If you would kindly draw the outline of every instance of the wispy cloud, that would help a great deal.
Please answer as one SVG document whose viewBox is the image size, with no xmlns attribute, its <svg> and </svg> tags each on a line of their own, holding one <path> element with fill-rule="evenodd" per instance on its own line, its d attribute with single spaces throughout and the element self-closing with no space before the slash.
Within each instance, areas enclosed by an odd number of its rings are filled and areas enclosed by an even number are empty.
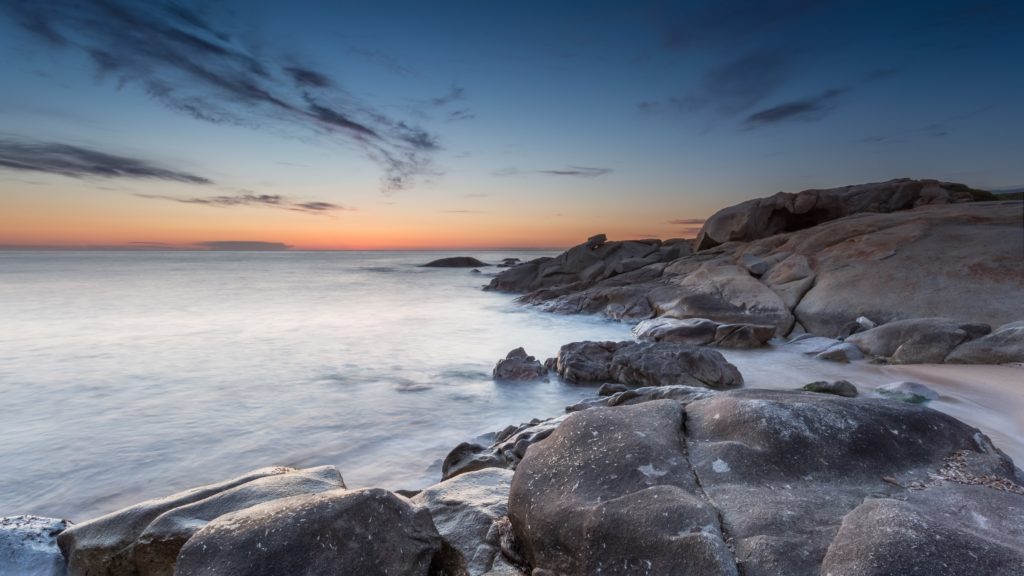
<svg viewBox="0 0 1024 576">
<path fill-rule="evenodd" d="M 290 245 L 279 242 L 251 241 L 205 241 L 195 243 L 196 246 L 211 250 L 230 251 L 281 251 L 291 249 Z"/>
<path fill-rule="evenodd" d="M 351 211 L 355 208 L 320 201 L 298 202 L 283 196 L 274 194 L 256 194 L 248 193 L 236 195 L 227 195 L 203 197 L 180 197 L 165 195 L 144 194 L 140 193 L 134 195 L 141 198 L 163 200 L 189 204 L 195 204 L 216 207 L 262 206 L 309 213 L 324 213 L 338 211 Z"/>
<path fill-rule="evenodd" d="M 386 114 L 376 106 L 337 87 L 329 75 L 312 67 L 265 56 L 268 51 L 250 46 L 216 26 L 203 15 L 175 2 L 140 2 L 117 0 L 86 2 L 53 0 L 45 2 L 2 2 L 0 6 L 29 34 L 47 45 L 80 51 L 92 60 L 102 77 L 116 76 L 120 85 L 139 84 L 151 97 L 170 108 L 203 121 L 235 124 L 255 128 L 298 129 L 308 134 L 316 134 L 357 149 L 382 168 L 382 187 L 388 191 L 410 187 L 419 176 L 433 173 L 431 153 L 440 148 L 436 136 Z"/>
<path fill-rule="evenodd" d="M 466 109 L 461 109 L 450 112 L 447 119 L 450 122 L 464 121 L 468 120 L 472 120 L 476 118 L 476 114 L 472 110 Z"/>
<path fill-rule="evenodd" d="M 706 220 L 702 218 L 687 218 L 685 219 L 679 219 L 669 220 L 667 224 L 678 225 L 702 225 Z"/>
<path fill-rule="evenodd" d="M 212 184 L 210 179 L 183 171 L 162 167 L 145 160 L 112 154 L 88 148 L 68 144 L 17 139 L 0 139 L 0 168 L 54 174 L 75 178 L 128 178 L 172 181 L 200 185 Z"/>
<path fill-rule="evenodd" d="M 744 122 L 744 128 L 751 129 L 771 124 L 792 121 L 816 121 L 824 118 L 833 107 L 837 98 L 846 90 L 833 88 L 829 89 L 814 97 L 786 102 L 778 105 L 763 109 L 748 116 Z"/>
<path fill-rule="evenodd" d="M 465 90 L 463 87 L 453 84 L 447 93 L 441 96 L 430 99 L 430 103 L 435 106 L 444 106 L 453 102 L 459 101 L 465 99 Z"/>
<path fill-rule="evenodd" d="M 609 168 L 578 166 L 567 166 L 566 168 L 560 169 L 552 169 L 522 170 L 516 167 L 511 167 L 498 170 L 493 173 L 494 176 L 503 177 L 515 176 L 527 174 L 538 174 L 554 176 L 590 178 L 595 178 L 609 174 L 614 171 Z"/>
<path fill-rule="evenodd" d="M 484 213 L 483 211 L 459 209 L 453 210 L 444 210 L 443 213 L 454 214 L 479 214 Z"/>
</svg>

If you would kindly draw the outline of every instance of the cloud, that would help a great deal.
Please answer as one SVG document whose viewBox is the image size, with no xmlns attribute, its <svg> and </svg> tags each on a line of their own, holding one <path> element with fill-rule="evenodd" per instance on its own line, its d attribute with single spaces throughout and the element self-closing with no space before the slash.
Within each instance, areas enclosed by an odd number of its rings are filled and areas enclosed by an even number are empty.
<svg viewBox="0 0 1024 576">
<path fill-rule="evenodd" d="M 485 212 L 474 210 L 445 210 L 441 213 L 458 214 L 480 214 Z"/>
<path fill-rule="evenodd" d="M 353 211 L 353 208 L 321 201 L 296 202 L 280 195 L 272 194 L 259 194 L 247 193 L 230 196 L 226 195 L 205 197 L 180 197 L 165 195 L 143 194 L 139 193 L 134 195 L 141 198 L 164 200 L 188 204 L 196 204 L 216 207 L 259 206 L 273 207 L 287 210 L 311 213 L 324 213 L 334 211 Z"/>
<path fill-rule="evenodd" d="M 453 84 L 447 93 L 439 97 L 431 98 L 430 103 L 435 106 L 443 106 L 453 102 L 463 100 L 465 97 L 465 90 L 463 87 Z"/>
<path fill-rule="evenodd" d="M 469 109 L 460 109 L 458 110 L 452 111 L 449 115 L 447 120 L 450 122 L 463 121 L 468 120 L 472 120 L 476 118 L 476 114 Z"/>
<path fill-rule="evenodd" d="M 0 167 L 11 170 L 41 172 L 75 178 L 129 178 L 171 181 L 199 185 L 212 184 L 211 180 L 187 172 L 161 167 L 145 160 L 111 154 L 83 147 L 66 144 L 15 139 L 0 139 Z"/>
<path fill-rule="evenodd" d="M 575 166 L 570 166 L 565 169 L 559 169 L 537 170 L 536 173 L 558 176 L 565 176 L 589 178 L 594 178 L 612 173 L 614 171 L 609 168 L 591 167 Z"/>
<path fill-rule="evenodd" d="M 250 241 L 205 241 L 195 243 L 195 245 L 209 250 L 222 251 L 282 251 L 290 249 L 292 246 L 278 242 Z"/>
<path fill-rule="evenodd" d="M 46 45 L 79 51 L 93 60 L 101 78 L 115 76 L 119 86 L 137 84 L 153 99 L 174 110 L 206 122 L 238 125 L 258 129 L 270 128 L 291 136 L 295 129 L 307 136 L 313 134 L 358 150 L 381 167 L 381 185 L 386 191 L 411 187 L 418 177 L 431 174 L 431 152 L 440 149 L 436 136 L 389 116 L 377 107 L 335 86 L 329 76 L 311 66 L 279 61 L 265 55 L 266 51 L 246 44 L 212 24 L 204 15 L 173 2 L 132 2 L 121 0 L 78 2 L 71 0 L 53 0 L 45 2 L 4 2 L 0 4 L 26 32 Z"/>
<path fill-rule="evenodd" d="M 705 218 L 690 218 L 686 219 L 679 219 L 669 220 L 667 224 L 678 225 L 701 225 L 705 222 Z"/>
<path fill-rule="evenodd" d="M 751 129 L 770 124 L 791 121 L 816 121 L 821 119 L 833 108 L 835 100 L 846 91 L 842 89 L 829 89 L 814 97 L 791 101 L 758 111 L 748 116 L 744 122 L 744 129 Z"/>
<path fill-rule="evenodd" d="M 556 176 L 581 177 L 584 178 L 594 178 L 612 173 L 612 169 L 608 168 L 575 166 L 569 166 L 563 169 L 554 169 L 522 170 L 517 167 L 510 167 L 494 171 L 492 175 L 499 177 L 504 177 L 517 176 L 527 174 L 538 174 Z"/>
<path fill-rule="evenodd" d="M 402 64 L 398 59 L 377 50 L 366 49 L 353 47 L 349 49 L 349 53 L 358 56 L 368 62 L 396 73 L 406 75 L 413 74 L 414 70 Z"/>
</svg>

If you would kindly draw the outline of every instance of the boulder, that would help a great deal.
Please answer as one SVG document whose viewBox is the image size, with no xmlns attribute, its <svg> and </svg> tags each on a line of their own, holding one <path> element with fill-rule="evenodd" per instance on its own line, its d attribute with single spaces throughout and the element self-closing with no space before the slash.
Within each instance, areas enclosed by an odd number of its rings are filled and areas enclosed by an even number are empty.
<svg viewBox="0 0 1024 576">
<path fill-rule="evenodd" d="M 832 381 L 834 382 L 822 381 L 818 381 L 807 384 L 800 389 L 811 392 L 838 395 L 836 396 L 848 397 L 852 398 L 858 396 L 858 391 L 855 385 L 845 380 Z"/>
<path fill-rule="evenodd" d="M 664 316 L 640 321 L 632 330 L 639 340 L 646 341 L 654 341 L 677 342 L 697 346 L 710 344 L 715 338 L 719 323 L 703 318 L 678 319 Z"/>
<path fill-rule="evenodd" d="M 70 527 L 58 536 L 58 542 L 71 574 L 88 574 L 92 576 L 144 576 L 172 574 L 179 548 L 202 526 L 223 514 L 272 500 L 297 494 L 315 493 L 345 487 L 341 476 L 333 466 L 301 470 L 280 467 L 260 469 L 224 482 L 195 488 L 166 497 L 150 500 Z"/>
<path fill-rule="evenodd" d="M 961 344 L 952 350 L 945 358 L 945 362 L 949 363 L 972 364 L 998 364 L 1020 362 L 1024 362 L 1024 321 L 1018 321 L 1001 326 L 988 335 Z"/>
<path fill-rule="evenodd" d="M 414 505 L 405 498 L 381 489 L 339 490 L 279 499 L 222 516 L 203 527 L 182 548 L 177 561 L 176 576 L 207 576 L 233 574 L 252 576 L 273 576 L 295 574 L 332 576 L 338 574 L 386 574 L 396 576 L 427 576 L 435 556 L 442 551 L 442 541 L 427 510 Z"/>
<path fill-rule="evenodd" d="M 941 363 L 950 352 L 961 343 L 970 338 L 979 336 L 989 331 L 988 325 L 968 324 L 958 322 L 945 318 L 919 318 L 890 322 L 847 337 L 846 342 L 857 346 L 863 353 L 878 357 L 890 357 L 894 363 Z"/>
<path fill-rule="evenodd" d="M 525 560 L 533 569 L 533 574 L 587 575 L 666 574 L 736 574 L 736 567 L 726 544 L 714 508 L 700 495 L 681 440 L 683 414 L 679 403 L 663 400 L 619 408 L 599 408 L 571 414 L 548 439 L 532 448 L 515 473 L 509 498 L 509 516 Z"/>
<path fill-rule="evenodd" d="M 0 518 L 0 573 L 16 576 L 62 576 L 66 574 L 65 562 L 57 543 L 56 536 L 71 524 L 65 520 L 27 515 L 20 515 Z"/>
<path fill-rule="evenodd" d="M 599 396 L 595 398 L 588 398 L 566 408 L 566 412 L 575 412 L 592 408 L 631 405 L 657 400 L 663 400 L 668 399 L 683 403 L 687 403 L 712 396 L 716 391 L 701 387 L 678 385 L 670 385 L 668 386 L 657 386 L 629 389 L 606 396 Z"/>
<path fill-rule="evenodd" d="M 876 388 L 875 392 L 885 397 L 913 404 L 920 404 L 937 399 L 940 395 L 933 390 L 922 384 L 908 381 L 900 381 L 883 385 Z"/>
<path fill-rule="evenodd" d="M 962 184 L 925 180 L 896 179 L 884 182 L 828 189 L 813 189 L 795 193 L 780 192 L 770 197 L 754 199 L 720 210 L 705 221 L 696 241 L 697 250 L 703 250 L 730 241 L 748 242 L 781 233 L 800 230 L 843 217 L 864 212 L 881 213 L 906 210 L 925 203 L 929 204 L 996 199 L 994 195 L 983 191 L 970 189 Z"/>
<path fill-rule="evenodd" d="M 504 359 L 498 361 L 492 372 L 494 378 L 498 380 L 534 380 L 542 378 L 547 372 L 547 368 L 534 357 L 527 354 L 523 347 L 510 351 Z"/>
<path fill-rule="evenodd" d="M 863 354 L 858 347 L 850 343 L 843 342 L 835 344 L 824 350 L 814 355 L 817 359 L 846 363 L 864 358 Z"/>
<path fill-rule="evenodd" d="M 776 327 L 772 325 L 742 324 L 722 324 L 717 327 L 713 345 L 725 348 L 732 348 L 743 349 L 762 347 L 776 334 Z"/>
<path fill-rule="evenodd" d="M 657 386 L 675 384 L 682 384 L 715 388 L 728 388 L 742 385 L 743 380 L 737 368 L 731 364 L 717 351 L 673 342 L 597 342 L 585 341 L 563 345 L 559 351 L 556 368 L 559 375 L 567 381 L 575 383 L 593 383 L 614 382 L 632 386 Z"/>
<path fill-rule="evenodd" d="M 434 524 L 443 540 L 455 552 L 447 556 L 447 562 L 443 569 L 448 574 L 461 574 L 471 576 L 479 576 L 491 570 L 500 554 L 500 538 L 497 522 L 507 515 L 507 503 L 513 472 L 507 469 L 489 468 L 460 475 L 425 489 L 411 499 L 416 504 L 429 510 Z"/>
<path fill-rule="evenodd" d="M 472 268 L 488 266 L 488 264 L 472 257 L 464 256 L 449 257 L 438 259 L 422 265 L 424 267 L 460 268 Z"/>
<path fill-rule="evenodd" d="M 1024 574 L 1024 498 L 1014 493 L 981 486 L 948 484 L 927 490 L 909 492 L 904 499 L 886 498 L 868 498 L 845 517 L 824 559 L 821 573 L 833 576 L 880 576 L 894 574 L 910 576 L 955 576 L 967 574 Z"/>
<path fill-rule="evenodd" d="M 1021 547 L 1017 509 L 1024 505 L 1024 486 L 1014 464 L 981 433 L 951 417 L 925 407 L 873 398 L 841 398 L 830 394 L 772 390 L 695 391 L 692 395 L 680 394 L 673 400 L 636 397 L 640 404 L 590 408 L 572 413 L 550 437 L 532 447 L 517 467 L 509 497 L 509 515 L 524 558 L 536 574 L 741 574 L 752 576 L 779 574 L 914 574 L 917 566 L 931 567 L 941 574 L 963 573 L 934 560 L 934 547 L 903 545 L 928 540 L 943 542 L 956 532 L 980 558 L 996 558 L 1000 562 L 979 564 L 978 574 L 1004 574 Z M 916 505 L 922 521 L 901 524 L 918 532 L 904 535 L 883 520 L 857 520 L 874 499 Z M 872 553 L 872 541 L 893 552 L 894 564 Z M 977 512 L 966 521 L 989 525 L 979 531 L 965 525 L 964 509 Z M 873 523 L 877 534 L 864 541 Z"/>
</svg>

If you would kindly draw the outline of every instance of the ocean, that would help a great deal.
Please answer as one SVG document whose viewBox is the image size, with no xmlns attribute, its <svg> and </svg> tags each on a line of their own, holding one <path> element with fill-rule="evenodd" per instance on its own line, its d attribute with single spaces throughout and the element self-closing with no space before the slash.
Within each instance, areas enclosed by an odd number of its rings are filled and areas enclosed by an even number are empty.
<svg viewBox="0 0 1024 576">
<path fill-rule="evenodd" d="M 480 290 L 498 269 L 467 270 L 419 267 L 448 252 L 0 252 L 0 516 L 27 513 L 83 520 L 150 498 L 224 479 L 264 466 L 337 465 L 349 487 L 421 488 L 439 481 L 442 458 L 457 444 L 516 423 L 562 414 L 565 406 L 595 393 L 593 386 L 571 386 L 560 381 L 505 383 L 490 379 L 494 363 L 519 345 L 540 359 L 555 355 L 560 345 L 577 340 L 630 339 L 629 325 L 594 317 L 553 315 L 513 303 L 514 296 Z M 844 377 L 863 387 L 906 378 L 928 383 L 944 395 L 933 404 L 991 433 L 997 444 L 1019 459 L 1024 457 L 1024 393 L 1009 385 L 1021 376 L 1020 368 L 842 366 L 771 351 L 726 353 L 753 387 L 794 388 L 810 380 Z M 493 263 L 507 257 L 534 258 L 547 252 L 459 252 Z"/>
</svg>

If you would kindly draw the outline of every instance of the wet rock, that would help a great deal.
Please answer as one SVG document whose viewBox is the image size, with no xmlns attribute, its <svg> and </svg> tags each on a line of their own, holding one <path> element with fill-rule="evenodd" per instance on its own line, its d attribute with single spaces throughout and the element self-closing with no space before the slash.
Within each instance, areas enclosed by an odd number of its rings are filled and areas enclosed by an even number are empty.
<svg viewBox="0 0 1024 576">
<path fill-rule="evenodd" d="M 95 519 L 72 526 L 58 536 L 58 543 L 68 563 L 69 573 L 74 574 L 87 574 L 101 576 L 134 575 L 137 571 L 134 559 L 134 543 L 146 528 L 161 515 L 171 510 L 197 502 L 244 484 L 265 477 L 285 474 L 294 470 L 287 468 L 275 467 L 260 469 L 227 481 L 181 492 L 168 497 L 149 500 Z"/>
<path fill-rule="evenodd" d="M 584 399 L 576 404 L 566 407 L 566 412 L 575 412 L 592 408 L 631 405 L 658 400 L 673 400 L 684 404 L 711 396 L 717 392 L 706 388 L 680 385 L 672 385 L 668 386 L 658 386 L 629 389 L 611 395 Z"/>
<path fill-rule="evenodd" d="M 985 487 L 946 484 L 921 491 L 910 491 L 904 499 L 886 498 L 868 498 L 845 517 L 824 559 L 821 573 L 836 576 L 878 576 L 894 574 L 913 576 L 956 576 L 966 574 L 1020 574 L 1024 568 L 1024 498 L 1016 494 Z"/>
<path fill-rule="evenodd" d="M 771 325 L 743 324 L 721 324 L 716 329 L 713 345 L 725 348 L 749 349 L 763 346 L 776 334 L 776 327 Z"/>
<path fill-rule="evenodd" d="M 534 357 L 527 354 L 521 346 L 509 352 L 505 359 L 499 360 L 492 372 L 493 377 L 498 380 L 534 380 L 542 378 L 547 372 L 547 368 Z"/>
<path fill-rule="evenodd" d="M 815 358 L 830 361 L 846 363 L 851 361 L 863 359 L 865 357 L 858 347 L 850 343 L 842 342 L 831 346 L 823 351 L 815 354 Z"/>
<path fill-rule="evenodd" d="M 742 386 L 742 377 L 736 367 L 726 361 L 722 355 L 716 351 L 672 342 L 597 342 L 585 341 L 565 345 L 559 350 L 557 368 L 559 375 L 569 382 L 614 382 L 632 386 L 654 386 L 678 384 L 724 388 Z"/>
<path fill-rule="evenodd" d="M 610 396 L 615 394 L 621 392 L 628 390 L 628 386 L 622 384 L 612 383 L 606 383 L 601 385 L 597 392 L 598 396 Z"/>
<path fill-rule="evenodd" d="M 529 446 L 544 439 L 553 432 L 563 420 L 565 416 L 543 420 L 536 419 L 518 426 L 511 426 L 495 434 L 495 440 L 489 447 L 471 443 L 461 443 L 447 455 L 442 465 L 442 478 L 446 480 L 468 472 L 490 468 L 498 468 L 515 469 L 526 450 Z"/>
<path fill-rule="evenodd" d="M 509 258 L 505 258 L 497 265 L 498 267 L 507 268 L 517 265 L 522 261 L 518 258 L 511 257 Z"/>
<path fill-rule="evenodd" d="M 883 385 L 876 388 L 875 392 L 888 398 L 914 404 L 920 404 L 937 399 L 939 394 L 926 386 L 915 382 L 905 381 L 901 381 Z"/>
<path fill-rule="evenodd" d="M 66 574 L 65 561 L 57 544 L 56 536 L 71 524 L 65 520 L 27 515 L 20 515 L 0 518 L 0 573 L 16 576 L 62 576 Z"/>
<path fill-rule="evenodd" d="M 427 508 L 441 537 L 456 552 L 449 556 L 447 565 L 443 568 L 447 574 L 464 574 L 470 576 L 479 576 L 493 569 L 500 552 L 500 540 L 497 522 L 507 515 L 507 502 L 513 471 L 504 469 L 490 468 L 460 475 L 425 489 L 412 499 L 413 503 Z"/>
<path fill-rule="evenodd" d="M 175 576 L 204 576 L 239 574 L 250 576 L 364 574 L 386 574 L 398 576 L 427 576 L 434 557 L 442 550 L 442 541 L 427 510 L 413 505 L 406 499 L 381 489 L 339 490 L 276 500 L 222 516 L 197 532 L 182 549 L 178 558 Z"/>
<path fill-rule="evenodd" d="M 660 317 L 640 321 L 632 330 L 639 340 L 654 341 L 677 342 L 696 346 L 710 344 L 715 338 L 717 329 L 720 324 L 704 318 L 695 318 L 681 319 L 666 317 Z"/>
<path fill-rule="evenodd" d="M 1024 322 L 1013 322 L 999 327 L 992 333 L 964 343 L 956 347 L 945 357 L 945 362 L 950 363 L 973 364 L 998 364 L 1020 362 L 1024 362 Z"/>
<path fill-rule="evenodd" d="M 421 266 L 426 267 L 445 267 L 468 268 L 484 267 L 489 265 L 473 257 L 463 256 L 451 257 L 437 259 Z"/>
<path fill-rule="evenodd" d="M 894 363 L 941 363 L 956 346 L 968 339 L 987 333 L 987 326 L 982 325 L 956 322 L 946 318 L 918 318 L 890 322 L 869 330 L 852 335 L 845 341 L 855 345 L 866 354 L 883 357 L 891 357 Z"/>
<path fill-rule="evenodd" d="M 812 392 L 830 394 L 845 397 L 855 397 L 859 394 L 856 386 L 845 380 L 832 381 L 834 382 L 822 381 L 818 381 L 810 383 L 802 387 L 802 390 Z"/>
</svg>

